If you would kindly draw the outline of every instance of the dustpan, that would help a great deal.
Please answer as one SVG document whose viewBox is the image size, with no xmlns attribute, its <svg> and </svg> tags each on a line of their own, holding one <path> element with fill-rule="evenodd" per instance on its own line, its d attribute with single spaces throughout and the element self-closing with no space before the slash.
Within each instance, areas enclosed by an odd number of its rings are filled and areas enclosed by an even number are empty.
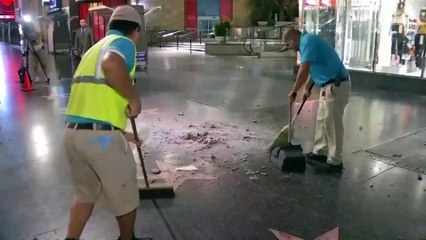
<svg viewBox="0 0 426 240">
<path fill-rule="evenodd" d="M 308 98 L 304 94 L 303 99 L 303 100 L 299 109 L 298 110 L 297 114 L 292 118 L 289 124 L 291 125 L 286 125 L 282 128 L 280 132 L 271 144 L 269 145 L 268 150 L 270 153 L 276 148 L 285 147 L 290 145 L 289 139 L 293 138 L 294 133 L 294 129 L 291 127 L 294 123 L 297 117 L 300 113 L 302 109 Z M 310 87 L 310 91 L 312 89 L 313 85 Z M 291 109 L 291 104 L 290 107 Z M 290 117 L 291 119 L 291 114 Z"/>
</svg>

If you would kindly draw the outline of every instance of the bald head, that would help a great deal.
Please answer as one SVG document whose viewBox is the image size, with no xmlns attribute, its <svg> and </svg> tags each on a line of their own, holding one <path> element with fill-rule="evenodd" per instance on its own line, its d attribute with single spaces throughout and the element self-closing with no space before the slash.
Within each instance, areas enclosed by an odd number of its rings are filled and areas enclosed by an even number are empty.
<svg viewBox="0 0 426 240">
<path fill-rule="evenodd" d="M 300 36 L 301 34 L 302 33 L 298 30 L 294 28 L 289 28 L 291 29 L 287 29 L 284 33 L 283 37 L 283 41 L 286 42 L 290 38 L 296 36 Z"/>
<path fill-rule="evenodd" d="M 292 49 L 296 51 L 298 51 L 300 42 L 301 32 L 298 30 L 294 28 L 289 28 L 291 29 L 286 30 L 283 35 L 283 42 L 289 46 Z"/>
</svg>

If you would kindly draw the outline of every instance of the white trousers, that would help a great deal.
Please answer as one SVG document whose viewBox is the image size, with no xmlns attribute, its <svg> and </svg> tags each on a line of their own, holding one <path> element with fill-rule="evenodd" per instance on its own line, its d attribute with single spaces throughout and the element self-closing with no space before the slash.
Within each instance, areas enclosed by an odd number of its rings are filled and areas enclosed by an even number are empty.
<svg viewBox="0 0 426 240">
<path fill-rule="evenodd" d="M 343 138 L 344 132 L 343 119 L 344 111 L 349 101 L 351 90 L 351 82 L 350 81 L 341 82 L 339 88 L 333 84 L 329 84 L 321 89 L 320 95 L 319 106 L 316 123 L 314 146 L 313 153 L 318 154 L 329 156 L 327 162 L 334 165 L 338 165 L 342 163 L 343 153 Z"/>
</svg>

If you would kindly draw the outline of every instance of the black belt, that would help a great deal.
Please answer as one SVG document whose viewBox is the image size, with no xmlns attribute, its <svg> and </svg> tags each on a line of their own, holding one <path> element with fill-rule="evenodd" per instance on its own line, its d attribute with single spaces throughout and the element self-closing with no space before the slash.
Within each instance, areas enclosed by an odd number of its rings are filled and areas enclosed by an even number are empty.
<svg viewBox="0 0 426 240">
<path fill-rule="evenodd" d="M 120 129 L 111 125 L 106 124 L 92 123 L 66 123 L 66 127 L 71 129 L 82 130 L 110 130 L 108 131 L 120 130 Z"/>
<path fill-rule="evenodd" d="M 340 78 L 336 79 L 331 79 L 329 80 L 325 83 L 320 86 L 323 87 L 324 87 L 330 84 L 334 84 L 337 87 L 339 87 L 341 83 L 349 80 L 349 78 Z"/>
</svg>

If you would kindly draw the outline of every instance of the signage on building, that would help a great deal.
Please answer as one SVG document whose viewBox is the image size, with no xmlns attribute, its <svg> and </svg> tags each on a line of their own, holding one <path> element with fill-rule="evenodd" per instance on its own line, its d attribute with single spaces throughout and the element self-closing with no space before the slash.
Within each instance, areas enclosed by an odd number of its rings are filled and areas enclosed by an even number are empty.
<svg viewBox="0 0 426 240">
<path fill-rule="evenodd" d="M 232 21 L 233 17 L 233 0 L 220 0 L 220 16 L 221 20 L 226 21 Z"/>
<path fill-rule="evenodd" d="M 185 0 L 185 29 L 192 30 L 196 30 L 198 26 L 197 27 L 198 19 L 198 15 L 197 0 Z"/>
<path fill-rule="evenodd" d="M 309 5 L 313 6 L 317 4 L 317 0 L 304 0 L 303 4 L 304 2 L 304 5 Z"/>
<path fill-rule="evenodd" d="M 14 0 L 0 0 L 0 19 L 15 19 L 15 13 L 14 4 Z"/>
<path fill-rule="evenodd" d="M 49 5 L 49 9 L 52 10 L 58 8 L 58 5 L 59 1 L 62 1 L 60 0 L 50 0 L 49 3 L 50 1 Z"/>
<path fill-rule="evenodd" d="M 320 4 L 321 6 L 330 7 L 335 6 L 335 0 L 320 0 Z"/>
<path fill-rule="evenodd" d="M 60 13 L 62 12 L 62 0 L 50 0 L 49 3 L 49 10 L 48 15 L 50 15 Z"/>
</svg>

